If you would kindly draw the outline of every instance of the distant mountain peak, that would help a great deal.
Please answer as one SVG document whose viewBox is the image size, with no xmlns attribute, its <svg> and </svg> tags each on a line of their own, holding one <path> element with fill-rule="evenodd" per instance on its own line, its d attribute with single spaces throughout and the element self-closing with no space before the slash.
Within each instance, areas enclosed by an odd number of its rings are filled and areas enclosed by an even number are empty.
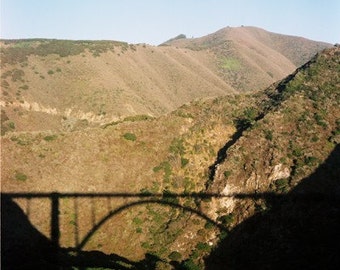
<svg viewBox="0 0 340 270">
<path fill-rule="evenodd" d="M 167 44 L 172 42 L 173 41 L 181 39 L 185 39 L 187 38 L 185 34 L 180 34 L 172 38 L 170 38 L 170 39 L 166 41 L 159 45 L 162 46 L 167 45 Z"/>
</svg>

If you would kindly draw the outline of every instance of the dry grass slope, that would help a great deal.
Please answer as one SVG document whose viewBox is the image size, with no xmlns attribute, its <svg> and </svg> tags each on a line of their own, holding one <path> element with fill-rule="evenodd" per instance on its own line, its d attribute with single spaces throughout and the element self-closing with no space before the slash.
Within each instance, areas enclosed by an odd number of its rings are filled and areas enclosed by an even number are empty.
<svg viewBox="0 0 340 270">
<path fill-rule="evenodd" d="M 142 44 L 135 45 L 114 41 L 79 41 L 34 39 L 30 40 L 1 40 L 1 91 L 2 97 L 1 104 L 4 116 L 14 123 L 11 128 L 4 131 L 66 131 L 83 129 L 121 120 L 128 116 L 139 115 L 159 116 L 174 110 L 184 104 L 198 98 L 221 96 L 238 92 L 249 92 L 261 89 L 293 72 L 297 64 L 308 61 L 312 54 L 330 45 L 303 39 L 274 34 L 255 28 L 242 27 L 238 28 L 226 28 L 208 36 L 196 39 L 179 38 L 169 42 L 170 46 L 155 47 Z"/>
</svg>

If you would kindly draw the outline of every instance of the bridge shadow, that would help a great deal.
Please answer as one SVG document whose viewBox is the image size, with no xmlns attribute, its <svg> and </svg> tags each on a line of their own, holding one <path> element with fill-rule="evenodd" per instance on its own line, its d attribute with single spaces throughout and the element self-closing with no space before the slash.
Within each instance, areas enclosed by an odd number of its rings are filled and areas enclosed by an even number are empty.
<svg viewBox="0 0 340 270">
<path fill-rule="evenodd" d="M 221 224 L 213 220 L 197 209 L 185 206 L 177 202 L 179 198 L 193 198 L 197 201 L 211 198 L 215 198 L 228 197 L 219 194 L 199 193 L 182 193 L 178 194 L 166 192 L 161 194 L 141 193 L 1 193 L 1 218 L 2 222 L 1 231 L 1 252 L 2 258 L 1 265 L 1 269 L 75 269 L 99 268 L 125 270 L 126 269 L 155 269 L 158 262 L 168 263 L 154 255 L 146 254 L 143 260 L 135 262 L 116 254 L 106 254 L 97 250 L 91 251 L 84 251 L 83 248 L 95 233 L 109 220 L 123 211 L 139 205 L 146 205 L 155 204 L 178 209 L 192 213 L 212 224 L 221 231 L 226 231 L 226 228 Z M 76 247 L 68 248 L 61 248 L 59 244 L 60 230 L 59 214 L 60 200 L 70 198 L 74 199 L 81 198 L 138 198 L 138 200 L 124 204 L 110 211 L 96 223 L 93 226 L 78 244 Z M 51 204 L 50 213 L 50 239 L 37 230 L 29 220 L 29 218 L 14 200 L 16 199 L 27 199 L 25 200 L 38 199 L 49 200 Z M 264 198 L 268 199 L 279 195 L 271 193 L 255 194 L 243 194 L 240 193 L 227 196 L 233 197 L 241 200 L 249 198 L 257 199 Z"/>
<path fill-rule="evenodd" d="M 162 194 L 140 193 L 1 193 L 1 269 L 77 269 L 98 268 L 123 270 L 128 269 L 155 269 L 158 262 L 168 263 L 154 255 L 146 254 L 144 259 L 140 261 L 133 261 L 116 254 L 106 254 L 100 251 L 83 251 L 84 247 L 91 237 L 109 220 L 123 211 L 139 205 L 154 204 L 180 209 L 194 214 L 214 225 L 217 229 L 228 233 L 228 237 L 206 258 L 206 269 L 340 269 L 340 198 L 340 148 L 338 145 L 327 160 L 309 177 L 305 179 L 287 195 L 282 195 L 274 193 L 261 193 L 245 194 L 239 193 L 228 195 L 205 193 L 168 193 Z M 65 198 L 136 198 L 137 200 L 124 204 L 110 211 L 96 222 L 75 248 L 61 248 L 59 244 L 60 232 L 59 215 L 60 200 Z M 248 199 L 258 200 L 263 198 L 270 207 L 267 211 L 258 213 L 239 225 L 230 232 L 221 224 L 213 220 L 196 208 L 187 207 L 179 203 L 177 199 L 190 197 L 196 200 L 202 200 L 213 198 L 232 197 L 239 200 Z M 25 213 L 14 200 L 18 199 L 47 199 L 51 202 L 50 215 L 50 238 L 45 236 L 35 228 Z M 181 265 L 168 267 L 181 269 Z"/>
<path fill-rule="evenodd" d="M 23 210 L 7 195 L 1 195 L 1 218 L 2 222 L 1 231 L 1 269 L 6 270 L 44 269 L 55 270 L 68 270 L 92 268 L 125 270 L 126 269 L 155 269 L 155 265 L 160 259 L 155 256 L 150 254 L 146 254 L 145 259 L 138 262 L 134 262 L 116 254 L 107 255 L 99 251 L 79 251 L 74 254 L 74 249 L 62 248 L 42 234 L 31 224 Z"/>
<path fill-rule="evenodd" d="M 105 254 L 99 251 L 84 251 L 82 250 L 86 244 L 91 238 L 107 221 L 123 211 L 136 206 L 146 204 L 156 204 L 188 211 L 204 219 L 222 230 L 225 228 L 196 209 L 184 206 L 174 201 L 174 199 L 191 197 L 197 199 L 204 199 L 221 196 L 217 194 L 191 193 L 176 194 L 170 193 L 161 194 L 131 193 L 1 193 L 1 259 L 1 269 L 69 269 L 105 268 L 106 269 L 155 269 L 157 262 L 163 261 L 155 255 L 146 254 L 144 259 L 138 262 L 132 261 L 117 254 Z M 59 220 L 60 206 L 60 199 L 70 198 L 74 199 L 81 198 L 138 198 L 137 201 L 126 203 L 115 209 L 108 212 L 104 217 L 100 219 L 78 244 L 75 248 L 61 248 L 59 244 L 60 232 L 60 224 Z M 37 230 L 29 220 L 29 218 L 14 200 L 16 199 L 24 199 L 28 200 L 37 199 L 49 200 L 51 205 L 50 212 L 50 239 Z M 239 194 L 239 196 L 249 196 L 245 194 Z"/>
<path fill-rule="evenodd" d="M 286 196 L 272 198 L 269 202 L 269 211 L 259 212 L 247 220 L 236 226 L 209 256 L 205 262 L 208 270 L 232 269 L 340 269 L 340 146 L 338 144 L 326 161 L 310 176 L 303 180 Z"/>
</svg>

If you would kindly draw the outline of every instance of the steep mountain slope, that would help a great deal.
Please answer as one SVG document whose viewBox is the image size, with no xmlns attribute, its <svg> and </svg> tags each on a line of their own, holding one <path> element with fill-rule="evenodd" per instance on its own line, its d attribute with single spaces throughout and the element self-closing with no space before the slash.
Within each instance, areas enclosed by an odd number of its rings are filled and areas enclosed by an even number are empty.
<svg viewBox="0 0 340 270">
<path fill-rule="evenodd" d="M 339 153 L 340 133 L 340 48 L 338 47 L 323 52 L 292 75 L 280 83 L 274 90 L 268 88 L 267 93 L 270 98 L 270 103 L 265 102 L 265 108 L 272 107 L 270 112 L 259 116 L 259 120 L 250 124 L 249 117 L 241 118 L 243 124 L 245 120 L 249 124 L 243 135 L 224 153 L 225 159 L 216 165 L 215 177 L 211 182 L 209 191 L 225 194 L 241 194 L 245 196 L 226 198 L 218 201 L 218 206 L 211 212 L 233 215 L 232 225 L 239 224 L 231 232 L 230 236 L 221 242 L 220 247 L 212 254 L 207 262 L 209 269 L 224 269 L 228 266 L 232 269 L 246 269 L 250 267 L 256 269 L 313 269 L 317 268 L 336 269 L 340 266 L 339 249 L 340 234 L 338 230 L 340 223 L 339 192 L 340 188 L 339 175 L 340 157 Z"/>
<path fill-rule="evenodd" d="M 125 262 L 150 261 L 160 269 L 175 267 L 193 268 L 204 265 L 204 258 L 211 253 L 210 259 L 205 262 L 206 266 L 219 267 L 225 263 L 223 249 L 227 234 L 234 228 L 255 214 L 263 215 L 271 209 L 272 198 L 284 198 L 287 192 L 300 186 L 301 181 L 315 172 L 339 144 L 340 117 L 339 104 L 340 48 L 336 47 L 324 51 L 281 82 L 273 84 L 269 89 L 252 94 L 242 94 L 199 100 L 183 106 L 169 114 L 153 119 L 133 117 L 121 122 L 114 122 L 99 128 L 92 128 L 71 132 L 8 132 L 1 138 L 2 152 L 2 192 L 44 193 L 60 197 L 59 205 L 60 245 L 69 256 L 97 250 L 97 257 Z M 47 198 L 13 198 L 13 203 L 18 204 L 33 226 L 47 238 L 51 233 L 51 203 Z M 338 185 L 333 176 L 319 184 L 307 184 L 312 191 L 336 192 Z M 63 193 L 86 193 L 89 197 L 61 197 Z M 327 165 L 327 174 L 338 173 L 334 166 Z M 331 156 L 329 164 L 337 164 L 338 154 Z M 215 249 L 216 253 L 210 252 L 220 239 L 221 249 Z M 112 194 L 97 198 L 95 194 Z M 9 119 L 3 122 L 10 129 Z M 334 212 L 339 211 L 338 207 L 332 205 Z"/>
<path fill-rule="evenodd" d="M 170 46 L 161 46 L 155 47 L 141 44 L 135 45 L 113 41 L 21 40 L 1 41 L 1 87 L 2 97 L 1 104 L 5 119 L 9 118 L 12 123 L 12 130 L 21 131 L 40 131 L 45 130 L 62 131 L 75 130 L 89 126 L 94 126 L 120 120 L 133 115 L 159 116 L 197 98 L 221 96 L 237 92 L 252 91 L 264 88 L 292 72 L 298 64 L 307 61 L 314 53 L 331 45 L 303 39 L 269 33 L 257 28 L 225 28 L 211 35 L 197 39 L 179 39 L 169 42 Z"/>
</svg>

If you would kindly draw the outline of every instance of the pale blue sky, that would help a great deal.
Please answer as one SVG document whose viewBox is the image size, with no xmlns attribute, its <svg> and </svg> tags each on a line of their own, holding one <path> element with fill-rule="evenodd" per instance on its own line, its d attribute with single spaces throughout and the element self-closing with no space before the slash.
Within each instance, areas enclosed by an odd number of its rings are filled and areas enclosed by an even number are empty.
<svg viewBox="0 0 340 270">
<path fill-rule="evenodd" d="M 0 37 L 8 39 L 21 38 L 91 39 L 101 39 L 125 41 L 131 43 L 145 43 L 157 45 L 170 38 L 183 33 L 189 37 L 200 37 L 216 31 L 227 26 L 256 26 L 272 32 L 306 37 L 310 39 L 332 43 L 340 43 L 340 0 L 0 0 L 1 6 L 1 26 Z"/>
</svg>

